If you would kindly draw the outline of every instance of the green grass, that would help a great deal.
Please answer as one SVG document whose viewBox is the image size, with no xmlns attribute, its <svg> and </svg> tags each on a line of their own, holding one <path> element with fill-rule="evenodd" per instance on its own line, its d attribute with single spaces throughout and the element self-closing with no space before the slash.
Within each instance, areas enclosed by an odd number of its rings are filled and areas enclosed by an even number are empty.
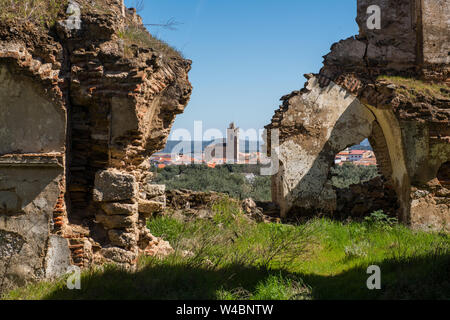
<svg viewBox="0 0 450 320">
<path fill-rule="evenodd" d="M 386 80 L 394 84 L 398 87 L 397 91 L 405 95 L 409 98 L 415 100 L 418 93 L 425 96 L 429 97 L 446 98 L 450 98 L 450 92 L 448 87 L 444 84 L 440 84 L 425 82 L 421 80 L 413 78 L 408 78 L 396 76 L 380 76 L 377 80 Z"/>
<path fill-rule="evenodd" d="M 326 219 L 317 219 L 293 225 L 256 223 L 243 215 L 235 202 L 225 199 L 212 205 L 215 215 L 210 219 L 201 220 L 190 217 L 161 216 L 149 221 L 148 226 L 153 233 L 170 241 L 176 253 L 164 260 L 148 257 L 140 259 L 138 271 L 133 273 L 119 270 L 113 266 L 84 272 L 81 281 L 82 289 L 73 291 L 66 289 L 64 279 L 52 283 L 46 282 L 15 290 L 5 295 L 4 299 L 211 299 L 232 300 L 251 299 L 255 300 L 324 299 L 450 299 L 450 236 L 446 234 L 413 231 L 378 212 L 361 222 L 339 222 Z M 369 291 L 365 283 L 369 276 L 366 272 L 369 265 L 377 265 L 381 268 L 382 290 Z"/>
</svg>

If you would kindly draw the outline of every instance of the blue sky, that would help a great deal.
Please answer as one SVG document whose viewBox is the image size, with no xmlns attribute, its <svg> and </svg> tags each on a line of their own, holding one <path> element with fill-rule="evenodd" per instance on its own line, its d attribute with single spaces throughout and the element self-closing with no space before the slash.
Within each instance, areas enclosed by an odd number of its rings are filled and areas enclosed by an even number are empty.
<svg viewBox="0 0 450 320">
<path fill-rule="evenodd" d="M 224 131 L 227 125 L 232 121 L 245 130 L 262 128 L 270 122 L 274 112 L 280 105 L 280 97 L 303 87 L 305 80 L 302 74 L 320 71 L 324 55 L 328 53 L 333 43 L 358 33 L 358 27 L 355 21 L 356 13 L 356 0 L 157 0 L 145 0 L 145 8 L 140 13 L 145 23 L 161 23 L 172 18 L 181 23 L 175 31 L 150 27 L 150 32 L 182 51 L 186 58 L 193 60 L 193 64 L 190 79 L 194 88 L 190 103 L 183 114 L 178 116 L 173 129 L 183 128 L 193 131 L 193 122 L 202 119 L 204 129 L 217 128 Z M 135 0 L 125 0 L 126 5 L 131 8 Z"/>
</svg>

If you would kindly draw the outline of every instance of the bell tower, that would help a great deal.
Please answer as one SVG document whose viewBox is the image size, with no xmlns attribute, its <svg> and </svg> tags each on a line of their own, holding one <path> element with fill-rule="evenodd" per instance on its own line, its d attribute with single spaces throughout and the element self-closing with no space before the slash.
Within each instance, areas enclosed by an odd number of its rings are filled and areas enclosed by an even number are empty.
<svg viewBox="0 0 450 320">
<path fill-rule="evenodd" d="M 238 163 L 239 159 L 239 128 L 236 127 L 234 123 L 231 123 L 227 131 L 226 157 L 227 163 L 231 163 L 234 164 Z"/>
</svg>

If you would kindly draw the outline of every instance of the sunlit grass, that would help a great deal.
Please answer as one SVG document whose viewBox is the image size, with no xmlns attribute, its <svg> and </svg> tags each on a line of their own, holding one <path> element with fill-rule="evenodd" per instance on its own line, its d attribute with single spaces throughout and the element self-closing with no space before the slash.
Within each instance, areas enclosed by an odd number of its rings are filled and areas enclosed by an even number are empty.
<svg viewBox="0 0 450 320">
<path fill-rule="evenodd" d="M 444 84 L 440 84 L 428 82 L 413 78 L 408 78 L 396 76 L 379 76 L 377 80 L 386 80 L 398 86 L 397 90 L 412 99 L 416 98 L 417 93 L 427 96 L 445 97 L 450 98 L 450 92 L 448 87 Z"/>
<path fill-rule="evenodd" d="M 220 299 L 229 300 L 252 299 L 256 300 L 317 299 L 450 299 L 450 235 L 442 233 L 428 233 L 412 230 L 391 220 L 380 212 L 374 214 L 362 222 L 342 222 L 325 219 L 316 219 L 295 225 L 256 223 L 242 213 L 237 202 L 225 199 L 212 205 L 215 215 L 208 219 L 197 219 L 191 216 L 160 216 L 149 221 L 148 226 L 153 234 L 170 241 L 176 253 L 163 260 L 150 257 L 141 258 L 137 272 L 129 273 L 110 266 L 103 270 L 86 271 L 83 275 L 81 291 L 71 291 L 66 288 L 64 279 L 51 283 L 47 282 L 31 285 L 6 294 L 6 299 Z M 369 291 L 366 286 L 367 268 L 371 265 L 379 265 L 382 271 L 382 290 Z"/>
</svg>

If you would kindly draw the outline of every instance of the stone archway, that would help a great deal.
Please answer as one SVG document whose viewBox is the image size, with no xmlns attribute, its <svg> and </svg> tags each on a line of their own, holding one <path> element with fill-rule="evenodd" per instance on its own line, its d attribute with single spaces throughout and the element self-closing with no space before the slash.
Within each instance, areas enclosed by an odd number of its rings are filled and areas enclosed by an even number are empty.
<svg viewBox="0 0 450 320">
<path fill-rule="evenodd" d="M 335 154 L 368 138 L 374 146 L 374 152 L 380 160 L 379 169 L 396 191 L 401 211 L 398 218 L 407 223 L 409 215 L 409 195 L 410 185 L 406 167 L 400 126 L 392 112 L 373 108 L 362 103 L 345 89 L 332 82 L 322 88 L 316 76 L 310 76 L 305 89 L 285 97 L 282 111 L 267 129 L 280 129 L 280 143 L 279 152 L 280 170 L 273 178 L 273 199 L 280 207 L 282 216 L 285 217 L 292 212 L 303 215 L 313 214 L 319 212 L 332 212 L 336 210 L 337 197 L 328 179 L 330 170 L 334 163 Z"/>
<path fill-rule="evenodd" d="M 391 109 L 380 109 L 368 106 L 375 116 L 382 132 L 387 150 L 376 150 L 376 155 L 384 155 L 385 159 L 382 163 L 383 171 L 385 171 L 385 177 L 389 179 L 396 191 L 400 207 L 399 218 L 402 222 L 408 223 L 410 220 L 410 192 L 411 186 L 406 162 L 401 129 L 399 123 Z M 388 169 L 390 173 L 386 173 Z M 377 138 L 380 140 L 381 136 Z"/>
</svg>

